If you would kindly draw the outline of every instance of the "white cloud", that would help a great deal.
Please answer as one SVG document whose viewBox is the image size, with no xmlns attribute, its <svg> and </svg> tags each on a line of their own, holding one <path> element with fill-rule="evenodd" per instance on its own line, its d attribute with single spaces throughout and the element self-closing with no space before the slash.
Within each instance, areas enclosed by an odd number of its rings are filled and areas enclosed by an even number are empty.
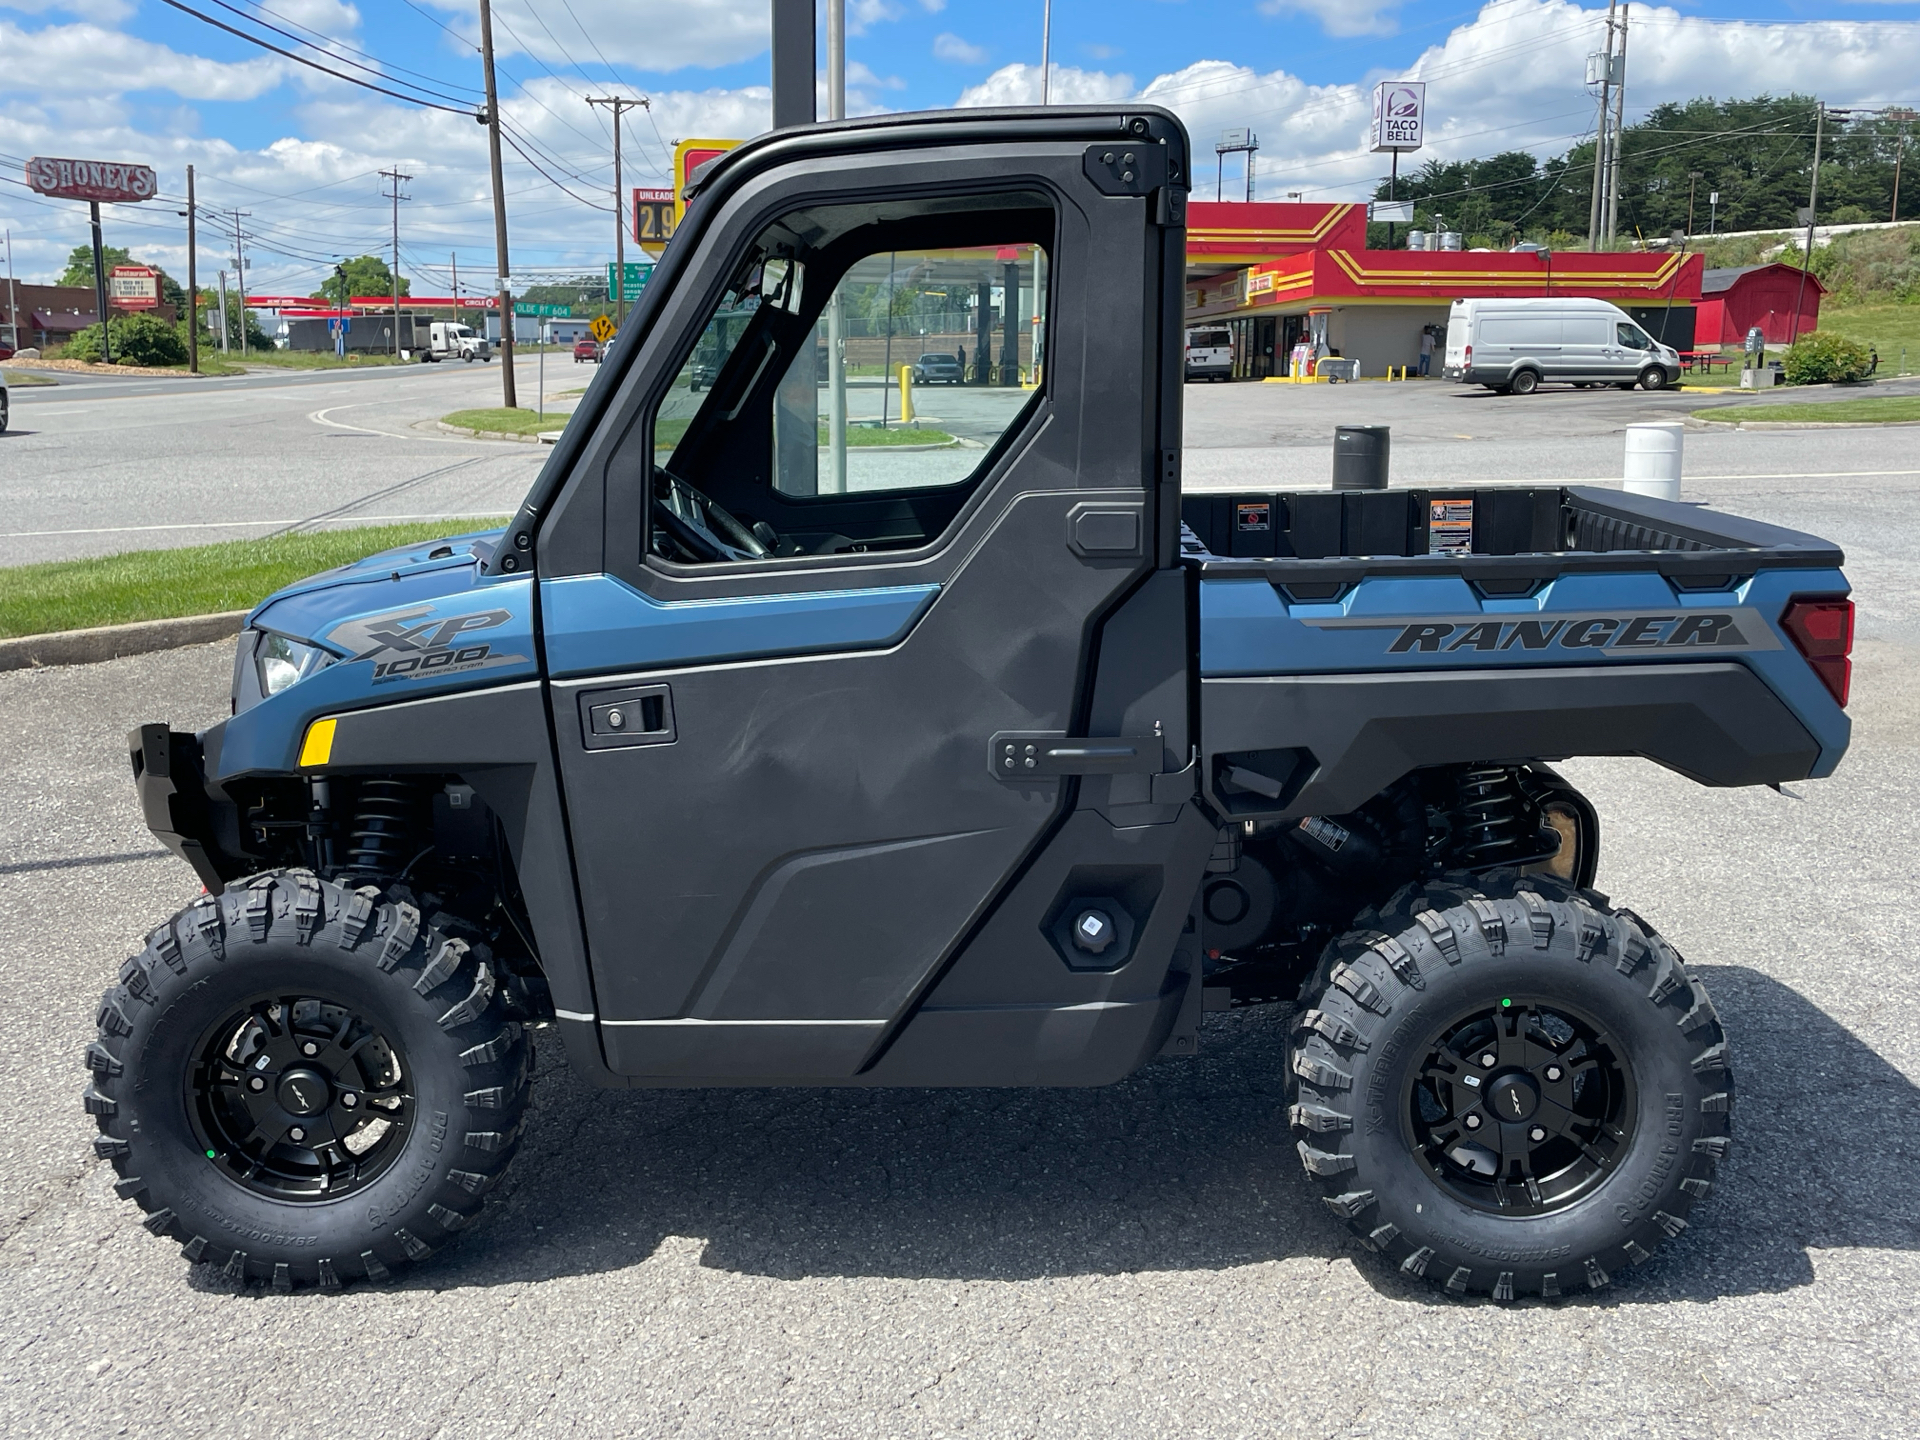
<svg viewBox="0 0 1920 1440">
<path fill-rule="evenodd" d="M 976 65 L 983 63 L 988 59 L 989 52 L 983 47 L 969 43 L 959 36 L 950 32 L 944 32 L 935 37 L 931 51 L 936 58 L 953 63 Z"/>
<path fill-rule="evenodd" d="M 134 14 L 135 6 L 132 0 L 0 0 L 0 9 L 36 15 L 59 11 L 102 24 L 112 24 L 123 20 Z"/>
<path fill-rule="evenodd" d="M 535 9 L 528 0 L 497 0 L 491 9 L 497 55 L 532 54 L 559 69 L 576 61 L 598 74 L 600 58 L 649 72 L 665 72 L 689 66 L 714 67 L 742 61 L 768 50 L 770 43 L 770 15 L 767 0 L 571 0 L 568 6 L 547 4 Z M 449 25 L 478 44 L 476 0 L 426 0 L 435 9 L 457 16 Z M 856 10 L 873 0 L 858 0 Z"/>
<path fill-rule="evenodd" d="M 955 104 L 958 108 L 1036 105 L 1040 102 L 1041 74 L 1039 65 L 1020 63 L 1002 67 L 985 80 L 962 91 Z M 1097 103 L 1127 98 L 1135 92 L 1132 76 L 1091 71 L 1055 64 L 1050 67 L 1049 101 L 1055 104 Z"/>
<path fill-rule="evenodd" d="M 32 32 L 0 20 L 0 56 L 31 56 L 30 63 L 9 66 L 6 87 L 13 92 L 74 94 L 84 84 L 111 94 L 153 89 L 169 91 L 192 100 L 250 100 L 275 87 L 292 67 L 273 56 L 229 64 L 185 53 L 90 23 L 45 26 Z"/>
<path fill-rule="evenodd" d="M 947 0 L 919 0 L 920 5 L 925 12 L 932 14 L 937 14 L 946 10 Z M 1920 0 L 1916 0 L 1919 4 Z"/>
<path fill-rule="evenodd" d="M 1326 34 L 1337 37 L 1368 35 L 1392 35 L 1399 27 L 1393 14 L 1400 6 L 1403 0 L 1263 0 L 1258 8 L 1266 15 L 1305 13 L 1317 19 Z"/>
</svg>

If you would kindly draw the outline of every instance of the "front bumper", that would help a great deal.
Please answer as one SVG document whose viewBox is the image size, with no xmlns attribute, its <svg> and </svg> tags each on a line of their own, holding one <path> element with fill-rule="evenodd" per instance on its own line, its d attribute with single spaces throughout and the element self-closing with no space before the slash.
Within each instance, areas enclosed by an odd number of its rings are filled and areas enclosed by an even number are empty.
<svg viewBox="0 0 1920 1440">
<path fill-rule="evenodd" d="M 147 827 L 163 845 L 188 863 L 211 894 L 221 894 L 228 880 L 240 873 L 224 874 L 221 862 L 227 858 L 217 845 L 214 806 L 205 789 L 202 747 L 194 734 L 173 731 L 163 723 L 141 725 L 129 732 L 128 741 L 136 791 Z"/>
</svg>

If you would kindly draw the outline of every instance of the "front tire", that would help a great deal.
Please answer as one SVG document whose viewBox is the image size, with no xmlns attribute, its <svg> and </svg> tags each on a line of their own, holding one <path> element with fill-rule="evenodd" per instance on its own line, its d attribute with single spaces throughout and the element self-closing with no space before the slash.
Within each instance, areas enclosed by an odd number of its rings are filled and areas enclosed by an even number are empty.
<svg viewBox="0 0 1920 1440">
<path fill-rule="evenodd" d="M 1642 1264 L 1663 1241 L 1681 1233 L 1727 1150 L 1733 1088 L 1724 1033 L 1703 987 L 1688 977 L 1678 952 L 1630 912 L 1610 910 L 1600 896 L 1545 880 L 1519 880 L 1501 900 L 1441 883 L 1393 907 L 1389 929 L 1353 931 L 1331 944 L 1305 990 L 1290 1045 L 1291 1121 L 1303 1163 L 1336 1215 L 1367 1245 L 1401 1269 L 1455 1293 L 1552 1297 L 1606 1286 L 1621 1266 Z"/>
<path fill-rule="evenodd" d="M 119 1194 L 140 1204 L 148 1231 L 178 1239 L 187 1259 L 219 1265 L 232 1280 L 269 1282 L 276 1289 L 382 1279 L 431 1255 L 472 1219 L 518 1148 L 532 1055 L 524 1029 L 507 1018 L 485 947 L 441 934 L 411 904 L 289 871 L 265 873 L 196 903 L 156 930 L 101 1002 L 85 1106 L 98 1122 L 97 1154 L 113 1163 Z"/>
<path fill-rule="evenodd" d="M 1651 366 L 1641 374 L 1639 383 L 1642 389 L 1649 392 L 1665 390 L 1669 383 L 1668 372 L 1661 366 Z"/>
</svg>

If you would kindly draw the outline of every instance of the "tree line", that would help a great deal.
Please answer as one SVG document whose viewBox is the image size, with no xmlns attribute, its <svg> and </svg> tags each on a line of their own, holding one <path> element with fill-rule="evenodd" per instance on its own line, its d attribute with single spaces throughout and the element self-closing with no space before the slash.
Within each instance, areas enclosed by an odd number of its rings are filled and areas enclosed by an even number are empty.
<svg viewBox="0 0 1920 1440">
<path fill-rule="evenodd" d="M 1675 231 L 1699 237 L 1712 231 L 1793 230 L 1808 199 L 1815 141 L 1816 99 L 1796 94 L 1727 101 L 1708 97 L 1660 105 L 1622 132 L 1619 231 L 1622 241 L 1664 240 Z M 1508 151 L 1479 160 L 1429 161 L 1393 184 L 1393 198 L 1415 201 L 1415 227 L 1462 232 L 1468 245 L 1502 248 L 1526 238 L 1565 248 L 1586 243 L 1597 143 L 1590 139 L 1543 163 L 1524 151 Z M 1912 162 L 1920 145 L 1920 115 L 1906 111 L 1827 121 L 1821 151 L 1818 222 L 1836 224 L 1920 218 L 1920 196 Z M 1386 244 L 1386 226 L 1370 228 L 1369 243 Z M 1374 197 L 1389 199 L 1389 179 L 1380 179 Z"/>
</svg>

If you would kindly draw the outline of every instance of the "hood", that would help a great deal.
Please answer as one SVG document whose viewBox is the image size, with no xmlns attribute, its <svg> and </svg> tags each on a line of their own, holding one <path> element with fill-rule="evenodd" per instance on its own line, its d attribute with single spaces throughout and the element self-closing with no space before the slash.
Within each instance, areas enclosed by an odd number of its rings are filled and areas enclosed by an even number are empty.
<svg viewBox="0 0 1920 1440">
<path fill-rule="evenodd" d="M 290 584 L 263 600 L 247 617 L 246 628 L 269 630 L 303 642 L 319 644 L 344 656 L 353 653 L 326 637 L 342 620 L 376 611 L 389 611 L 468 592 L 486 579 L 482 571 L 505 534 L 502 528 L 399 546 Z"/>
</svg>

